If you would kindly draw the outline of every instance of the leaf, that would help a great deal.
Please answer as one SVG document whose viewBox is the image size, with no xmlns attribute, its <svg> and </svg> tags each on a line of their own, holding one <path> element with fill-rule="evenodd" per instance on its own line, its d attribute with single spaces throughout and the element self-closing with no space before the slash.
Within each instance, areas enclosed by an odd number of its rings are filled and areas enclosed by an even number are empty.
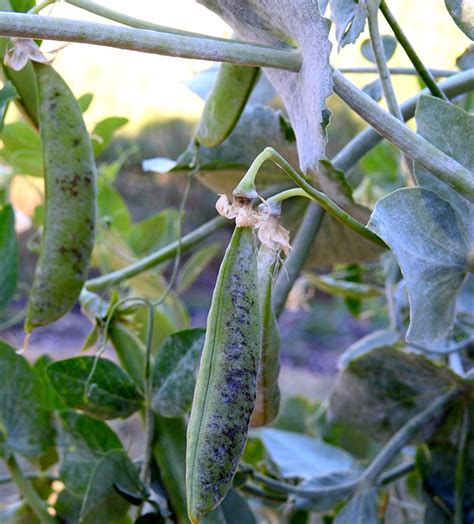
<svg viewBox="0 0 474 524">
<path fill-rule="evenodd" d="M 317 402 L 312 402 L 308 399 L 302 396 L 294 396 L 286 399 L 281 408 L 277 418 L 273 423 L 272 426 L 276 428 L 292 432 L 303 433 L 307 433 L 310 425 L 310 421 L 319 406 Z"/>
<path fill-rule="evenodd" d="M 404 352 L 391 347 L 383 347 L 364 354 L 352 360 L 340 376 L 330 396 L 330 422 L 352 426 L 363 431 L 374 440 L 384 440 L 388 438 L 407 422 L 411 418 L 425 408 L 435 397 L 455 384 L 457 379 L 450 371 L 437 365 L 423 356 Z M 433 428 L 426 428 L 428 434 Z"/>
<path fill-rule="evenodd" d="M 294 0 L 290 2 L 282 2 L 278 0 L 268 0 L 262 3 L 255 0 L 198 0 L 205 6 L 212 10 L 227 22 L 242 39 L 264 44 L 279 45 L 296 44 L 302 56 L 304 65 L 298 73 L 266 68 L 265 73 L 278 93 L 282 98 L 297 138 L 297 144 L 301 170 L 305 172 L 310 168 L 316 169 L 318 160 L 324 156 L 325 138 L 323 127 L 323 113 L 326 98 L 331 95 L 332 86 L 329 59 L 331 45 L 328 40 L 329 26 L 328 21 L 321 16 L 317 4 L 311 0 Z"/>
<path fill-rule="evenodd" d="M 331 295 L 342 296 L 346 298 L 363 299 L 381 296 L 384 295 L 384 290 L 371 285 L 358 282 L 353 282 L 345 280 L 337 279 L 327 275 L 319 275 L 312 273 L 304 273 L 311 285 L 320 290 Z"/>
<path fill-rule="evenodd" d="M 359 493 L 351 499 L 347 505 L 338 513 L 334 521 L 334 524 L 379 524 L 378 499 L 376 489 L 370 489 Z"/>
<path fill-rule="evenodd" d="M 39 134 L 27 124 L 21 122 L 17 122 L 3 126 L 2 138 L 4 145 L 2 152 L 6 162 L 10 165 L 16 174 L 23 174 L 38 177 L 43 177 L 43 159 Z"/>
<path fill-rule="evenodd" d="M 471 0 L 445 0 L 445 4 L 449 13 L 458 27 L 472 40 L 474 40 L 474 5 Z"/>
<path fill-rule="evenodd" d="M 226 524 L 257 524 L 257 521 L 246 499 L 242 496 L 235 489 L 230 489 L 220 506 L 224 515 Z"/>
<path fill-rule="evenodd" d="M 114 228 L 122 233 L 126 234 L 131 225 L 131 217 L 127 206 L 123 198 L 111 184 L 104 182 L 99 184 L 98 195 L 98 205 L 99 215 L 102 221 L 110 225 Z"/>
<path fill-rule="evenodd" d="M 10 101 L 18 97 L 18 94 L 14 86 L 11 82 L 8 81 L 7 80 L 0 91 L 0 135 L 3 128 L 4 119 L 7 108 Z"/>
<path fill-rule="evenodd" d="M 327 444 L 320 440 L 301 434 L 273 428 L 265 428 L 258 431 L 259 437 L 262 441 L 271 460 L 278 468 L 283 478 L 309 478 L 347 470 L 353 467 L 354 461 L 350 454 L 343 450 Z"/>
<path fill-rule="evenodd" d="M 115 491 L 114 484 L 118 484 L 131 493 L 136 493 L 138 498 L 143 493 L 144 489 L 139 479 L 137 469 L 123 450 L 111 450 L 102 457 L 97 463 L 91 476 L 82 505 L 80 517 L 81 524 L 101 524 L 105 522 L 116 523 L 124 523 L 130 505 Z"/>
<path fill-rule="evenodd" d="M 78 103 L 82 113 L 84 113 L 87 111 L 91 104 L 94 96 L 93 93 L 85 93 L 78 98 Z"/>
<path fill-rule="evenodd" d="M 131 378 L 113 362 L 107 359 L 84 356 L 54 362 L 46 369 L 51 382 L 68 407 L 79 409 L 92 416 L 103 419 L 122 418 L 127 417 L 142 407 L 142 397 Z M 93 367 L 96 362 L 96 367 L 94 372 Z"/>
<path fill-rule="evenodd" d="M 26 12 L 28 11 L 35 6 L 36 1 L 34 0 L 10 0 L 10 3 L 13 9 L 18 12 Z"/>
<path fill-rule="evenodd" d="M 199 276 L 216 256 L 220 252 L 221 246 L 219 243 L 213 243 L 208 245 L 207 245 L 195 252 L 183 265 L 177 277 L 177 284 L 176 288 L 178 293 L 183 293 L 190 288 Z"/>
<path fill-rule="evenodd" d="M 351 43 L 354 43 L 365 28 L 366 19 L 368 14 L 365 2 L 361 2 L 357 0 L 329 0 L 331 15 L 336 27 L 336 39 L 341 47 Z"/>
<path fill-rule="evenodd" d="M 50 382 L 46 369 L 53 361 L 53 359 L 47 355 L 43 355 L 37 359 L 34 365 L 36 371 L 41 379 L 40 384 L 42 391 L 42 397 L 44 406 L 47 411 L 52 411 L 58 409 L 62 409 L 66 406 Z"/>
<path fill-rule="evenodd" d="M 66 487 L 71 493 L 82 497 L 86 492 L 91 477 L 99 460 L 110 450 L 124 449 L 119 439 L 109 426 L 103 422 L 70 410 L 64 410 L 59 413 L 58 438 L 58 447 L 61 457 L 60 476 Z"/>
<path fill-rule="evenodd" d="M 166 209 L 146 219 L 132 225 L 128 235 L 128 242 L 132 250 L 136 256 L 143 256 L 168 244 L 175 240 L 177 235 L 178 212 L 174 209 Z"/>
<path fill-rule="evenodd" d="M 206 329 L 196 328 L 177 332 L 167 338 L 159 349 L 152 374 L 153 391 L 152 396 L 152 408 L 163 417 L 175 417 L 183 415 L 191 408 L 195 385 L 195 373 L 203 348 Z"/>
<path fill-rule="evenodd" d="M 0 456 L 7 459 L 14 451 L 29 459 L 40 457 L 51 445 L 54 435 L 47 412 L 42 404 L 40 380 L 36 372 L 22 356 L 18 355 L 12 347 L 0 340 L 0 377 L 2 377 L 2 383 L 0 391 Z"/>
<path fill-rule="evenodd" d="M 128 118 L 120 117 L 109 117 L 97 123 L 92 132 L 91 135 L 93 139 L 93 150 L 96 157 L 100 155 L 109 146 L 116 131 L 129 122 Z"/>
<path fill-rule="evenodd" d="M 382 35 L 381 38 L 385 56 L 385 57 L 388 62 L 394 54 L 397 46 L 397 40 L 393 36 L 387 35 Z M 375 64 L 376 60 L 373 51 L 370 39 L 366 39 L 361 45 L 361 52 L 364 57 L 371 62 Z"/>
<path fill-rule="evenodd" d="M 456 298 L 462 287 L 472 263 L 471 254 L 474 249 L 474 205 L 421 167 L 416 164 L 415 173 L 421 187 L 401 189 L 388 195 L 378 202 L 372 214 L 368 227 L 378 234 L 393 250 L 405 279 L 409 293 L 411 316 L 407 340 L 425 347 L 448 336 L 453 324 Z M 454 105 L 432 97 L 422 96 L 416 112 L 418 131 L 422 136 L 470 170 L 474 171 L 474 153 L 470 139 L 474 132 L 474 117 Z"/>
<path fill-rule="evenodd" d="M 383 94 L 382 85 L 380 79 L 377 79 L 372 82 L 366 85 L 362 88 L 363 91 L 375 101 L 378 102 L 381 100 Z"/>
<path fill-rule="evenodd" d="M 474 68 L 474 44 L 471 44 L 456 60 L 456 65 L 462 70 L 466 70 Z"/>
<path fill-rule="evenodd" d="M 6 306 L 14 296 L 16 289 L 20 262 L 19 257 L 18 244 L 15 229 L 15 218 L 13 209 L 11 205 L 7 205 L 0 209 L 0 309 Z"/>
<path fill-rule="evenodd" d="M 354 359 L 366 354 L 375 349 L 387 346 L 393 346 L 399 342 L 401 338 L 400 334 L 396 330 L 389 328 L 375 331 L 363 337 L 348 347 L 340 356 L 338 360 L 338 368 L 341 370 L 345 369 Z"/>
</svg>

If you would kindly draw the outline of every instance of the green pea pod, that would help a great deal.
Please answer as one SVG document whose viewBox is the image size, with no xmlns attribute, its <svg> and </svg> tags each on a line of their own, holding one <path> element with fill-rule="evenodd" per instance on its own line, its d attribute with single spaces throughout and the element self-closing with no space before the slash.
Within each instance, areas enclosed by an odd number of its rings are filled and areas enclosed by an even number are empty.
<svg viewBox="0 0 474 524">
<path fill-rule="evenodd" d="M 199 522 L 202 516 L 218 506 L 229 489 L 246 443 L 250 419 L 254 406 L 256 391 L 256 380 L 260 353 L 262 329 L 258 288 L 258 272 L 254 231 L 249 227 L 236 227 L 222 262 L 214 291 L 207 323 L 206 336 L 188 429 L 188 439 L 186 457 L 186 486 L 189 518 L 193 524 Z"/>
<path fill-rule="evenodd" d="M 255 406 L 251 419 L 250 427 L 258 427 L 268 425 L 275 419 L 278 414 L 280 403 L 280 392 L 278 382 L 280 367 L 280 348 L 281 340 L 276 317 L 272 304 L 273 273 L 275 262 L 275 254 L 263 245 L 259 253 L 259 268 L 260 290 L 262 310 L 262 347 L 257 380 L 257 390 Z"/>
<path fill-rule="evenodd" d="M 195 139 L 202 145 L 206 147 L 215 147 L 227 138 L 237 123 L 255 84 L 259 74 L 259 68 L 230 64 L 221 64 L 213 86 L 206 100 L 205 106 L 198 127 Z"/>
<path fill-rule="evenodd" d="M 27 333 L 36 327 L 49 324 L 66 314 L 76 302 L 88 274 L 95 233 L 96 203 L 96 170 L 90 138 L 84 123 L 79 105 L 66 83 L 52 67 L 41 64 L 34 64 L 37 79 L 39 116 L 45 171 L 45 211 L 44 228 L 39 259 L 31 291 L 25 327 Z"/>
</svg>

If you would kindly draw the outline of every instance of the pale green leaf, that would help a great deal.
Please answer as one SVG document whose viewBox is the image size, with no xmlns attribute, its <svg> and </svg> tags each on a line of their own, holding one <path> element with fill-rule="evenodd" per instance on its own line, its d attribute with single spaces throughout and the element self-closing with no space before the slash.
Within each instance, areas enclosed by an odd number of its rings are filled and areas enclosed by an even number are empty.
<svg viewBox="0 0 474 524">
<path fill-rule="evenodd" d="M 329 0 L 331 12 L 331 17 L 335 24 L 336 28 L 336 39 L 341 47 L 356 41 L 359 36 L 364 30 L 367 16 L 367 10 L 364 2 L 360 2 L 356 0 Z"/>
<path fill-rule="evenodd" d="M 375 489 L 370 489 L 359 493 L 351 499 L 347 505 L 338 513 L 334 521 L 334 524 L 379 524 L 378 497 Z"/>
<path fill-rule="evenodd" d="M 382 35 L 381 38 L 383 46 L 385 57 L 388 62 L 395 52 L 397 45 L 397 40 L 393 36 L 387 35 Z M 371 44 L 370 39 L 366 39 L 361 45 L 361 52 L 364 57 L 372 63 L 376 63 L 376 61 Z"/>
<path fill-rule="evenodd" d="M 7 81 L 4 85 L 0 91 L 0 135 L 3 128 L 3 124 L 5 115 L 9 102 L 18 97 L 18 94 L 14 86 L 11 82 Z"/>
<path fill-rule="evenodd" d="M 204 270 L 217 255 L 221 249 L 221 245 L 218 243 L 213 243 L 208 245 L 207 245 L 195 252 L 183 265 L 177 277 L 177 292 L 182 293 L 189 289 Z"/>
<path fill-rule="evenodd" d="M 474 40 L 474 3 L 470 0 L 445 0 L 446 7 L 451 16 L 460 29 L 472 40 Z"/>
<path fill-rule="evenodd" d="M 96 156 L 100 155 L 110 144 L 116 132 L 123 126 L 128 123 L 128 119 L 123 117 L 109 117 L 97 123 L 91 134 L 94 154 Z"/>
<path fill-rule="evenodd" d="M 18 244 L 15 229 L 15 218 L 13 209 L 11 205 L 7 205 L 0 209 L 0 309 L 6 306 L 13 297 L 16 290 L 19 268 L 19 257 Z"/>
</svg>

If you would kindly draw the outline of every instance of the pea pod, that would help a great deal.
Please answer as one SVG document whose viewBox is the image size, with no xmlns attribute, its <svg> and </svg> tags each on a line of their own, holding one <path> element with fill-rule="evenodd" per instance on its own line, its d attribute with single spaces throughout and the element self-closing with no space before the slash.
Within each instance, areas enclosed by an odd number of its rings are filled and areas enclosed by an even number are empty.
<svg viewBox="0 0 474 524">
<path fill-rule="evenodd" d="M 250 423 L 251 427 L 258 427 L 270 424 L 278 414 L 280 402 L 280 392 L 278 382 L 278 378 L 280 370 L 280 335 L 277 321 L 272 304 L 273 273 L 275 262 L 275 252 L 262 245 L 259 254 L 259 264 L 258 269 L 259 273 L 262 314 L 262 347 L 257 379 L 257 390 L 255 406 Z"/>
<path fill-rule="evenodd" d="M 62 78 L 52 67 L 41 64 L 35 64 L 38 92 L 38 107 L 45 171 L 45 209 L 44 230 L 39 258 L 30 297 L 25 327 L 27 333 L 36 327 L 49 324 L 67 313 L 77 300 L 88 273 L 95 232 L 96 202 L 96 169 L 89 135 L 85 126 L 80 108 L 74 96 Z"/>
<path fill-rule="evenodd" d="M 202 516 L 219 505 L 230 487 L 246 442 L 250 419 L 254 406 L 256 390 L 256 380 L 261 342 L 261 310 L 257 290 L 258 282 L 258 272 L 254 232 L 251 227 L 236 227 L 222 262 L 214 291 L 207 323 L 206 336 L 188 429 L 188 437 L 186 459 L 186 486 L 189 517 L 193 524 L 199 522 Z"/>
<path fill-rule="evenodd" d="M 214 147 L 220 144 L 231 132 L 237 123 L 255 84 L 259 74 L 259 68 L 230 64 L 221 64 L 213 86 L 207 98 L 203 112 L 196 134 L 196 141 L 206 147 Z"/>
</svg>

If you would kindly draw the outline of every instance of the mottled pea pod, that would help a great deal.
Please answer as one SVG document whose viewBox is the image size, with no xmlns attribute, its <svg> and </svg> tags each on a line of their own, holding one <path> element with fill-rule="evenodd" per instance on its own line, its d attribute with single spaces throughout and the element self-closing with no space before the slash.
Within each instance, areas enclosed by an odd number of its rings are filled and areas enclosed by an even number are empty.
<svg viewBox="0 0 474 524">
<path fill-rule="evenodd" d="M 218 506 L 229 489 L 244 449 L 247 438 L 250 418 L 254 408 L 256 389 L 256 381 L 261 348 L 262 327 L 260 302 L 258 290 L 258 274 L 255 235 L 252 227 L 236 227 L 222 262 L 214 291 L 207 323 L 206 336 L 188 429 L 186 461 L 186 486 L 189 517 L 193 524 L 199 522 L 202 516 Z"/>
<path fill-rule="evenodd" d="M 259 68 L 230 64 L 221 64 L 216 78 L 205 104 L 195 137 L 198 143 L 206 147 L 214 147 L 220 144 L 231 132 L 237 123 L 255 84 L 259 74 Z"/>
<path fill-rule="evenodd" d="M 280 403 L 280 393 L 278 381 L 280 369 L 280 348 L 281 340 L 276 317 L 272 304 L 272 295 L 273 281 L 276 259 L 275 252 L 263 245 L 259 250 L 258 263 L 259 280 L 260 282 L 259 289 L 262 312 L 262 339 L 261 354 L 257 379 L 257 390 L 255 406 L 251 419 L 250 427 L 258 427 L 268 425 L 275 419 L 278 414 Z"/>
<path fill-rule="evenodd" d="M 44 230 L 41 242 L 40 254 L 30 295 L 25 329 L 28 333 L 35 327 L 49 324 L 66 314 L 76 302 L 88 274 L 95 233 L 96 203 L 96 168 L 90 138 L 84 123 L 79 105 L 66 83 L 52 67 L 41 64 L 34 64 L 38 93 L 38 110 L 45 171 L 45 207 Z"/>
</svg>

